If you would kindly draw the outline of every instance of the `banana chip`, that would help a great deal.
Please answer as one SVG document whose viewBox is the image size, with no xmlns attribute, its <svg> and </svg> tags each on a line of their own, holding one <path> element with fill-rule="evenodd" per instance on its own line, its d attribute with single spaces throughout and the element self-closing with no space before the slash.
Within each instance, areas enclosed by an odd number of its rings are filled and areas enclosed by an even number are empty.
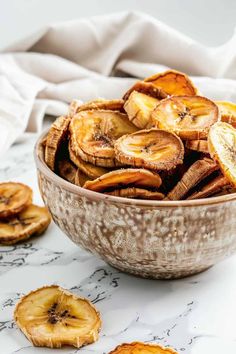
<svg viewBox="0 0 236 354">
<path fill-rule="evenodd" d="M 62 346 L 69 345 L 79 348 L 84 345 L 92 343 L 98 339 L 98 335 L 101 325 L 100 315 L 94 306 L 87 299 L 79 297 L 55 285 L 51 286 L 46 286 L 31 292 L 20 300 L 16 306 L 14 314 L 15 321 L 21 330 L 34 346 L 54 348 L 61 348 Z"/>
<path fill-rule="evenodd" d="M 208 144 L 207 140 L 188 140 L 187 142 L 186 140 L 186 145 L 185 145 L 188 149 L 204 153 L 208 154 L 209 153 L 208 148 Z"/>
<path fill-rule="evenodd" d="M 186 194 L 201 181 L 219 168 L 218 166 L 212 159 L 208 158 L 204 158 L 204 159 L 194 162 L 173 189 L 170 191 L 165 199 L 170 200 L 178 200 L 183 199 Z"/>
<path fill-rule="evenodd" d="M 74 184 L 78 186 L 83 187 L 85 183 L 85 182 L 90 181 L 90 180 L 87 175 L 86 175 L 79 169 L 78 168 L 75 176 L 75 180 Z"/>
<path fill-rule="evenodd" d="M 214 102 L 216 103 L 219 109 L 221 116 L 221 121 L 226 122 L 230 124 L 235 128 L 236 128 L 236 104 L 232 103 L 233 102 L 219 101 Z"/>
<path fill-rule="evenodd" d="M 178 354 L 177 352 L 170 348 L 161 346 L 162 345 L 154 344 L 150 344 L 139 342 L 135 342 L 127 344 L 127 343 L 120 345 L 114 350 L 109 353 L 110 354 Z"/>
<path fill-rule="evenodd" d="M 108 191 L 114 189 L 125 187 L 130 185 L 134 186 L 147 188 L 156 189 L 161 185 L 161 179 L 159 175 L 150 171 L 143 169 L 119 169 L 121 170 L 116 170 L 103 175 L 95 180 L 86 182 L 84 185 L 84 188 L 98 192 Z"/>
<path fill-rule="evenodd" d="M 75 100 L 71 103 L 69 112 L 71 116 L 73 116 L 77 113 L 82 112 L 80 111 L 95 110 L 107 110 L 124 112 L 123 105 L 124 107 L 124 100 L 122 99 L 118 99 L 108 100 L 100 98 L 101 99 L 97 99 L 89 101 L 81 105 L 81 101 Z"/>
<path fill-rule="evenodd" d="M 119 197 L 132 198 L 139 199 L 160 200 L 164 199 L 164 194 L 159 192 L 151 191 L 145 189 L 133 187 L 128 187 L 130 188 L 117 189 L 110 192 L 106 192 L 106 194 Z"/>
<path fill-rule="evenodd" d="M 236 129 L 229 124 L 224 122 L 218 122 L 212 126 L 209 132 L 208 141 L 208 146 L 211 157 L 217 162 L 219 163 L 221 170 L 225 177 L 227 177 L 230 183 L 236 188 Z"/>
<path fill-rule="evenodd" d="M 70 158 L 74 164 L 78 167 L 81 172 L 82 172 L 91 179 L 95 179 L 99 177 L 108 172 L 109 172 L 109 170 L 102 167 L 96 166 L 88 162 L 83 161 L 80 157 L 76 155 L 71 146 L 71 144 L 69 144 L 69 152 Z"/>
<path fill-rule="evenodd" d="M 79 109 L 83 104 L 83 102 L 81 100 L 75 99 L 73 100 L 72 100 L 69 106 L 69 110 L 68 114 L 70 118 L 71 116 L 71 118 L 77 113 Z"/>
<path fill-rule="evenodd" d="M 75 182 L 75 178 L 77 170 L 76 166 L 70 161 L 65 159 L 58 161 L 58 172 L 61 177 L 66 180 L 74 184 Z"/>
<path fill-rule="evenodd" d="M 202 187 L 199 191 L 197 191 L 190 195 L 187 199 L 191 200 L 196 199 L 205 198 L 216 194 L 224 190 L 226 186 L 227 187 L 231 187 L 227 178 L 221 175 L 215 178 Z"/>
<path fill-rule="evenodd" d="M 40 207 L 32 204 L 15 216 L 5 220 L 0 221 L 0 244 L 10 245 L 29 238 L 32 235 L 38 235 L 44 232 L 47 228 L 50 223 L 51 219 L 50 215 L 48 211 L 45 207 Z"/>
<path fill-rule="evenodd" d="M 47 137 L 45 149 L 45 161 L 49 168 L 54 171 L 55 169 L 55 164 L 57 155 L 63 141 L 65 141 L 67 136 L 68 128 L 70 122 L 70 118 L 66 116 L 62 116 L 58 118 L 57 118 L 53 124 L 52 125 L 47 135 Z"/>
<path fill-rule="evenodd" d="M 83 160 L 98 166 L 108 167 L 120 166 L 115 157 L 114 148 L 114 142 L 121 136 L 125 134 L 134 132 L 138 129 L 130 122 L 125 114 L 118 112 L 106 110 L 95 110 L 91 111 L 82 111 L 73 117 L 70 124 L 71 141 L 71 147 L 77 156 L 80 156 Z"/>
<path fill-rule="evenodd" d="M 183 144 L 180 138 L 170 132 L 154 128 L 149 130 L 142 130 L 129 135 L 125 135 L 118 139 L 115 144 L 115 152 L 117 160 L 124 164 L 155 170 L 170 170 L 183 162 L 184 150 Z"/>
<path fill-rule="evenodd" d="M 183 73 L 173 70 L 168 70 L 164 72 L 156 74 L 152 76 L 145 79 L 146 82 L 150 82 L 152 83 L 157 87 L 161 88 L 169 95 L 188 95 L 192 96 L 193 95 L 197 95 L 198 92 L 196 88 L 188 76 Z"/>
<path fill-rule="evenodd" d="M 5 183 L 0 183 L 0 219 L 2 218 L 6 218 L 14 215 L 20 212 L 32 203 L 32 192 L 31 188 L 23 184 L 14 182 L 7 182 Z"/>
<path fill-rule="evenodd" d="M 152 83 L 147 82 L 143 81 L 139 81 L 136 83 L 127 91 L 123 97 L 124 100 L 126 101 L 134 90 L 136 92 L 142 93 L 149 96 L 157 99 L 158 101 L 162 99 L 167 98 L 167 95 L 165 91 L 164 91 L 159 87 L 157 87 Z"/>
<path fill-rule="evenodd" d="M 213 102 L 206 98 L 201 96 L 175 96 L 162 100 L 152 113 L 153 124 L 161 129 L 165 129 L 175 133 L 183 139 L 189 140 L 204 139 L 207 137 L 210 127 L 219 120 L 219 113 L 217 105 Z"/>
</svg>

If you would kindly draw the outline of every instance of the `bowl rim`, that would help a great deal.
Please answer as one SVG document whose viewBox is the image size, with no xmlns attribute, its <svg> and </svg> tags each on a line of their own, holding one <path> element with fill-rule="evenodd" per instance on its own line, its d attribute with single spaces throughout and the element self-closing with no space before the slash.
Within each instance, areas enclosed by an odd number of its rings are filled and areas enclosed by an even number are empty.
<svg viewBox="0 0 236 354">
<path fill-rule="evenodd" d="M 215 197 L 190 200 L 164 201 L 166 200 L 149 200 L 133 199 L 113 196 L 85 189 L 79 186 L 73 184 L 65 180 L 58 175 L 54 172 L 47 166 L 45 162 L 40 156 L 40 146 L 42 142 L 49 130 L 47 127 L 38 137 L 34 147 L 34 159 L 38 170 L 44 174 L 52 181 L 56 184 L 62 187 L 68 191 L 81 196 L 98 201 L 104 201 L 108 202 L 110 201 L 117 204 L 123 204 L 144 207 L 172 208 L 181 207 L 209 206 L 210 205 L 222 204 L 227 202 L 236 201 L 236 193 L 233 193 Z"/>
</svg>

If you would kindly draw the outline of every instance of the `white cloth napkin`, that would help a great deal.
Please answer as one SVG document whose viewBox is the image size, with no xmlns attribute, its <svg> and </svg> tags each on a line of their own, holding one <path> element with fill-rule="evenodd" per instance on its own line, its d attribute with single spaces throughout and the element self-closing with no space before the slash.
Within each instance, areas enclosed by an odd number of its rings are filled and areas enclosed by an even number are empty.
<svg viewBox="0 0 236 354">
<path fill-rule="evenodd" d="M 4 153 L 15 140 L 25 131 L 37 132 L 41 130 L 44 115 L 49 114 L 57 116 L 66 112 L 68 103 L 74 98 L 85 100 L 99 97 L 110 98 L 120 97 L 131 84 L 135 81 L 134 77 L 141 78 L 162 70 L 168 67 L 183 71 L 194 76 L 193 79 L 203 94 L 213 99 L 224 99 L 236 101 L 236 48 L 236 32 L 228 42 L 221 46 L 213 48 L 204 46 L 151 17 L 140 13 L 130 12 L 76 20 L 64 23 L 54 24 L 0 53 L 0 154 Z"/>
</svg>

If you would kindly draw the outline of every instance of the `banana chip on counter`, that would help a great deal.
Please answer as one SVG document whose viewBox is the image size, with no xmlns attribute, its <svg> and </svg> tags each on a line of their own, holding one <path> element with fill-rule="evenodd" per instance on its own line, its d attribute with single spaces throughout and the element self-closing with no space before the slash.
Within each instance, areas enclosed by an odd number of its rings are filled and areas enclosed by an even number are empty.
<svg viewBox="0 0 236 354">
<path fill-rule="evenodd" d="M 73 117 L 70 124 L 71 143 L 71 147 L 75 154 L 80 157 L 85 161 L 101 167 L 112 167 L 120 165 L 115 158 L 114 147 L 114 143 L 121 135 L 132 133 L 138 129 L 128 120 L 127 115 L 119 112 L 106 110 L 94 110 L 92 111 L 82 111 Z"/>
<path fill-rule="evenodd" d="M 216 103 L 219 109 L 221 116 L 221 121 L 226 122 L 230 124 L 235 128 L 236 128 L 236 104 L 232 103 L 233 102 L 221 101 L 217 101 L 214 103 Z"/>
<path fill-rule="evenodd" d="M 79 297 L 55 285 L 51 286 L 46 286 L 31 292 L 20 300 L 16 306 L 14 314 L 15 321 L 21 330 L 34 346 L 54 348 L 61 348 L 62 346 L 69 345 L 79 348 L 84 345 L 92 343 L 98 339 L 98 335 L 101 325 L 100 315 L 94 306 L 87 299 Z"/>
<path fill-rule="evenodd" d="M 150 82 L 154 84 L 156 86 L 163 89 L 168 95 L 190 95 L 190 96 L 199 94 L 198 93 L 198 91 L 188 76 L 181 72 L 173 70 L 167 70 L 167 71 L 160 73 L 154 75 L 145 79 L 146 82 Z"/>
<path fill-rule="evenodd" d="M 209 132 L 208 141 L 208 146 L 211 157 L 217 162 L 219 163 L 221 171 L 233 186 L 236 187 L 236 129 L 229 124 L 224 122 L 218 122 L 212 126 Z"/>
<path fill-rule="evenodd" d="M 181 138 L 170 132 L 154 128 L 149 130 L 141 130 L 132 134 L 125 135 L 118 139 L 115 144 L 115 155 L 117 160 L 121 163 L 137 167 L 141 167 L 153 170 L 170 170 L 183 162 L 184 152 L 184 147 Z"/>
<path fill-rule="evenodd" d="M 208 148 L 208 144 L 207 140 L 187 140 L 185 145 L 188 149 L 200 152 L 207 154 L 209 154 Z"/>
<path fill-rule="evenodd" d="M 152 117 L 153 123 L 156 127 L 170 131 L 178 135 L 183 139 L 187 140 L 206 139 L 210 128 L 210 127 L 219 120 L 219 111 L 217 105 L 213 101 L 201 96 L 172 96 L 172 97 L 162 100 L 152 113 Z"/>
<path fill-rule="evenodd" d="M 193 188 L 205 178 L 209 176 L 210 174 L 219 169 L 219 167 L 217 163 L 215 163 L 212 159 L 208 158 L 203 158 L 202 160 L 198 160 L 191 165 L 189 169 L 185 173 L 181 179 L 176 185 L 168 194 L 166 198 L 168 200 L 178 200 L 183 199 L 184 196 Z"/>
<path fill-rule="evenodd" d="M 0 183 L 0 218 L 7 218 L 12 216 L 20 212 L 32 203 L 32 192 L 31 188 L 21 183 L 11 182 L 6 182 L 4 183 Z"/>
<path fill-rule="evenodd" d="M 98 192 L 107 191 L 117 189 L 117 187 L 121 188 L 129 186 L 129 185 L 153 189 L 157 189 L 161 184 L 161 180 L 160 176 L 156 173 L 143 169 L 119 169 L 121 170 L 116 170 L 103 175 L 95 180 L 86 182 L 84 188 L 92 190 Z"/>
<path fill-rule="evenodd" d="M 140 199 L 155 200 L 161 200 L 165 197 L 163 193 L 154 191 L 150 191 L 146 189 L 138 188 L 134 187 L 130 187 L 128 188 L 118 189 L 108 192 L 104 193 L 106 194 L 119 197 L 130 198 Z"/>
<path fill-rule="evenodd" d="M 55 164 L 57 156 L 58 153 L 62 143 L 66 140 L 67 136 L 68 128 L 70 122 L 70 118 L 66 116 L 62 116 L 58 118 L 57 118 L 53 124 L 52 125 L 47 135 L 45 150 L 45 161 L 49 168 L 54 171 L 55 169 Z"/>
<path fill-rule="evenodd" d="M 150 344 L 139 342 L 135 342 L 131 343 L 127 343 L 120 345 L 115 349 L 108 354 L 178 354 L 176 351 L 168 347 L 164 347 L 160 345 L 156 344 Z"/>
<path fill-rule="evenodd" d="M 0 244 L 10 245 L 26 239 L 33 235 L 39 235 L 45 231 L 50 223 L 51 219 L 50 215 L 46 207 L 41 207 L 31 204 L 18 214 L 8 219 L 4 220 L 0 220 Z"/>
</svg>

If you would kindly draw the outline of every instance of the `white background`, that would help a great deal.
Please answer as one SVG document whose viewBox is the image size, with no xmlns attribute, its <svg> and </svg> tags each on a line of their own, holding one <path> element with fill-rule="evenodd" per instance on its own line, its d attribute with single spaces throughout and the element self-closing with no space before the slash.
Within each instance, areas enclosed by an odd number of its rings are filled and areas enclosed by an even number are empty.
<svg viewBox="0 0 236 354">
<path fill-rule="evenodd" d="M 132 10 L 143 11 L 172 26 L 204 44 L 214 46 L 219 45 L 223 43 L 232 36 L 236 22 L 236 0 L 0 0 L 0 48 L 4 48 L 19 39 L 37 30 L 48 23 L 74 19 L 76 18 L 121 11 Z"/>
</svg>

